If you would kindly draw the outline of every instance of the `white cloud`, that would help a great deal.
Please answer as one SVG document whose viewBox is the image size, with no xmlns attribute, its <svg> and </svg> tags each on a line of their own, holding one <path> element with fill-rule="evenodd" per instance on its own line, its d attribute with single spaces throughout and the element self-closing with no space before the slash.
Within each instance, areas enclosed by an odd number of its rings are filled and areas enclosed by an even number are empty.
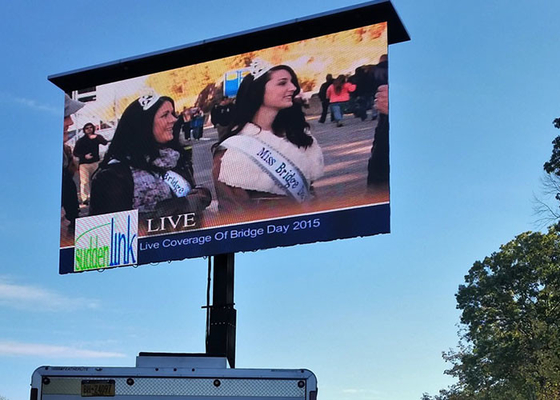
<svg viewBox="0 0 560 400">
<path fill-rule="evenodd" d="M 14 96 L 11 94 L 4 92 L 0 92 L 0 97 L 3 102 L 14 102 L 37 111 L 47 112 L 58 116 L 62 116 L 62 109 L 40 103 L 35 100 L 21 97 Z"/>
<path fill-rule="evenodd" d="M 91 350 L 61 346 L 33 343 L 26 343 L 0 340 L 0 356 L 34 356 L 49 357 L 72 358 L 119 358 L 126 357 L 126 355 L 122 353 Z"/>
<path fill-rule="evenodd" d="M 61 115 L 62 115 L 62 110 L 54 107 L 42 104 L 39 103 L 34 100 L 25 98 L 16 97 L 15 96 L 14 101 L 18 103 L 33 109 L 36 110 L 48 112 L 52 114 Z"/>
<path fill-rule="evenodd" d="M 21 309 L 43 311 L 71 311 L 81 309 L 94 309 L 99 307 L 99 301 L 94 299 L 88 299 L 80 297 L 69 297 L 58 293 L 54 291 L 31 285 L 22 285 L 9 282 L 5 277 L 0 276 L 0 306 L 6 306 Z"/>
</svg>

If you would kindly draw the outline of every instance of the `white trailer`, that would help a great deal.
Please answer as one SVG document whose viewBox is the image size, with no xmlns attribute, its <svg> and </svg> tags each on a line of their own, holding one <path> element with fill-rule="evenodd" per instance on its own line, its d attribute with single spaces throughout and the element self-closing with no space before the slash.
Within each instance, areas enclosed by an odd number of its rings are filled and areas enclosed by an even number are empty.
<svg viewBox="0 0 560 400">
<path fill-rule="evenodd" d="M 107 367 L 45 366 L 37 368 L 32 376 L 30 400 L 106 400 L 110 398 L 116 400 L 317 400 L 317 381 L 315 375 L 307 369 L 228 369 L 226 357 L 209 357 L 204 355 L 157 353 L 140 353 L 136 360 L 136 367 Z"/>
</svg>

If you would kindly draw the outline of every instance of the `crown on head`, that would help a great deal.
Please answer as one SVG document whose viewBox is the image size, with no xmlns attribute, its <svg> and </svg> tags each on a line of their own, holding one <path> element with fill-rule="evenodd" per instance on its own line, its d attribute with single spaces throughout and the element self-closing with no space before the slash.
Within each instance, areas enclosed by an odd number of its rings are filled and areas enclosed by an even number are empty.
<svg viewBox="0 0 560 400">
<path fill-rule="evenodd" d="M 149 94 L 141 96 L 138 100 L 139 104 L 141 105 L 143 110 L 146 111 L 154 105 L 160 97 L 160 96 L 155 93 L 151 93 L 153 94 Z"/>
<path fill-rule="evenodd" d="M 260 77 L 266 73 L 266 72 L 272 68 L 271 64 L 259 58 L 254 58 L 249 67 L 251 75 L 253 75 L 254 79 L 256 79 Z"/>
</svg>

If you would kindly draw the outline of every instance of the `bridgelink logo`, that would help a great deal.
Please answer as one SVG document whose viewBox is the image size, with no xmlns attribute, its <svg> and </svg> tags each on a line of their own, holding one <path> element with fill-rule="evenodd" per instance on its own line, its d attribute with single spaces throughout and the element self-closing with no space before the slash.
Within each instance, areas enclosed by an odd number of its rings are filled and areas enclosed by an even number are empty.
<svg viewBox="0 0 560 400">
<path fill-rule="evenodd" d="M 138 210 L 132 210 L 116 213 L 107 214 L 76 219 L 74 268 L 74 272 L 124 266 L 137 264 L 138 246 Z"/>
</svg>

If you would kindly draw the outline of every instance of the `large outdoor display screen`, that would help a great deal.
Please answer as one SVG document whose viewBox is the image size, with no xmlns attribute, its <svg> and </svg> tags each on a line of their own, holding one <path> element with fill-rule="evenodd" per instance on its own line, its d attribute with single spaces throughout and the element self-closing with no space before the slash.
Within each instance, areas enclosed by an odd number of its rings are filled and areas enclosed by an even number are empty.
<svg viewBox="0 0 560 400">
<path fill-rule="evenodd" d="M 73 91 L 66 97 L 65 118 L 60 272 L 65 273 L 173 260 L 386 233 L 390 231 L 387 24 L 383 22 L 200 63 L 177 68 Z"/>
</svg>

